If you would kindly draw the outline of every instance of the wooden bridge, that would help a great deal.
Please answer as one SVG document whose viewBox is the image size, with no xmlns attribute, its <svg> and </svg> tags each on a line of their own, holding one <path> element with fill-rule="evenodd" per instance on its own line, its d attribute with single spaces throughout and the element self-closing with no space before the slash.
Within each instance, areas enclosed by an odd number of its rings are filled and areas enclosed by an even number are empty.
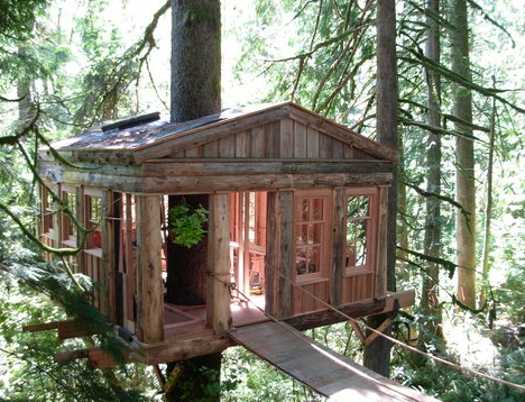
<svg viewBox="0 0 525 402">
<path fill-rule="evenodd" d="M 438 400 L 410 388 L 400 385 L 361 366 L 346 357 L 340 355 L 326 348 L 287 324 L 269 321 L 245 326 L 231 330 L 230 335 L 235 341 L 274 366 L 329 399 L 330 402 L 364 401 L 369 402 L 384 402 L 388 401 L 403 402 L 437 402 Z"/>
</svg>

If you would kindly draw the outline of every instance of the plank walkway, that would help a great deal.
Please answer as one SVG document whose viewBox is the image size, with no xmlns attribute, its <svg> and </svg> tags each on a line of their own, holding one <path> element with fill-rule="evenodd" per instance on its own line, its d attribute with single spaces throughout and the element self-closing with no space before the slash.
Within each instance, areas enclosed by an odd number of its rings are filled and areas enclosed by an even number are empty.
<svg viewBox="0 0 525 402">
<path fill-rule="evenodd" d="M 437 402 L 438 400 L 422 393 L 389 380 L 324 347 L 286 324 L 278 324 L 274 322 L 265 322 L 245 326 L 231 330 L 230 335 L 238 343 L 285 373 L 300 381 L 327 398 L 331 402 L 363 401 L 370 402 L 383 402 L 387 401 L 404 402 Z"/>
</svg>

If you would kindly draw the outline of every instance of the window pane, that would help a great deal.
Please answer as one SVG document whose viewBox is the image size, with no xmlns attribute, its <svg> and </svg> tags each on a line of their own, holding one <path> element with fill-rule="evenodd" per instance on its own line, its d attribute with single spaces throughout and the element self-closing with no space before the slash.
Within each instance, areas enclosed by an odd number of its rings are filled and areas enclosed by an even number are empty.
<svg viewBox="0 0 525 402">
<path fill-rule="evenodd" d="M 91 197 L 90 202 L 91 200 L 90 222 L 95 226 L 99 226 L 101 222 L 101 199 L 98 197 Z"/>
<path fill-rule="evenodd" d="M 296 253 L 296 271 L 298 275 L 305 274 L 307 270 L 307 263 L 306 250 L 301 248 L 297 248 Z"/>
<path fill-rule="evenodd" d="M 349 220 L 365 217 L 369 217 L 369 200 L 368 196 L 352 196 L 348 198 L 347 205 L 347 216 Z"/>
<path fill-rule="evenodd" d="M 347 242 L 345 264 L 346 267 L 357 267 L 366 265 L 367 261 L 367 221 L 364 220 L 360 222 L 348 222 L 347 227 Z"/>
<path fill-rule="evenodd" d="M 313 243 L 316 244 L 321 244 L 322 239 L 323 225 L 325 224 L 318 223 L 317 224 L 313 224 L 313 231 L 312 229 L 313 235 Z"/>
<path fill-rule="evenodd" d="M 324 210 L 323 199 L 314 199 L 313 202 L 313 220 L 323 220 L 324 212 Z"/>
<path fill-rule="evenodd" d="M 308 249 L 308 263 L 307 272 L 310 273 L 315 273 L 320 271 L 320 248 L 321 247 L 318 246 Z"/>
<path fill-rule="evenodd" d="M 296 228 L 296 237 L 297 235 L 296 241 L 296 245 L 299 246 L 303 246 L 307 244 L 308 238 L 308 225 L 304 224 L 305 225 L 297 225 Z"/>
<path fill-rule="evenodd" d="M 349 268 L 358 267 L 365 267 L 367 264 L 368 249 L 367 238 L 370 220 L 369 215 L 369 196 L 350 196 L 347 202 L 347 210 L 346 239 L 346 244 L 345 267 Z"/>
<path fill-rule="evenodd" d="M 304 221 L 309 221 L 310 201 L 306 199 L 303 199 L 301 205 L 301 220 Z"/>
</svg>

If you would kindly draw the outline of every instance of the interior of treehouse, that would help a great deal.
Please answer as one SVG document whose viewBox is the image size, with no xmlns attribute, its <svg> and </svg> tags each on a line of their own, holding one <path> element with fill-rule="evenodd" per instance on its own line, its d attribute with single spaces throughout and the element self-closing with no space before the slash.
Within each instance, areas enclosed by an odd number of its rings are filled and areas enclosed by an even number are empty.
<svg viewBox="0 0 525 402">
<path fill-rule="evenodd" d="M 67 259 L 74 271 L 89 276 L 95 285 L 90 296 L 94 305 L 111 319 L 146 343 L 203 336 L 218 331 L 214 321 L 217 315 L 225 314 L 227 326 L 237 327 L 270 319 L 268 315 L 284 320 L 299 329 L 340 321 L 342 317 L 330 317 L 328 304 L 345 307 L 349 313 L 360 316 L 388 311 L 411 304 L 414 294 L 406 293 L 389 294 L 386 290 L 386 253 L 387 191 L 391 183 L 392 161 L 387 158 L 389 150 L 293 104 L 286 104 L 225 117 L 173 128 L 165 138 L 191 141 L 182 151 L 176 147 L 160 158 L 148 156 L 134 167 L 107 157 L 104 161 L 81 141 L 106 141 L 111 138 L 142 141 L 148 130 L 156 133 L 159 121 L 125 121 L 113 126 L 77 137 L 80 143 L 74 153 L 58 143 L 57 149 L 67 156 L 76 158 L 87 167 L 97 166 L 94 172 L 74 172 L 60 166 L 47 151 L 41 152 L 41 168 L 47 180 L 41 190 L 40 234 L 44 242 L 55 247 L 82 247 L 81 253 Z M 183 204 L 189 213 L 202 207 L 206 210 L 202 239 L 190 247 L 176 244 L 177 233 L 172 222 L 172 210 Z M 70 214 L 89 230 L 86 241 L 82 245 Z M 69 214 L 58 208 L 50 192 L 57 194 L 69 210 Z M 155 326 L 162 326 L 162 334 L 151 335 Z M 219 312 L 226 299 L 228 311 Z M 83 151 L 92 153 L 81 158 Z M 100 173 L 102 167 L 111 173 Z"/>
</svg>

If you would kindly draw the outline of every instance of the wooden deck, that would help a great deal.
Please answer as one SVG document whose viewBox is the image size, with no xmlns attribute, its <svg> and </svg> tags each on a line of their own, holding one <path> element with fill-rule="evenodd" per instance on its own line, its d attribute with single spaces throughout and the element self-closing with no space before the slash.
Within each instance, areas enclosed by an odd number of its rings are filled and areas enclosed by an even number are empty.
<svg viewBox="0 0 525 402">
<path fill-rule="evenodd" d="M 235 338 L 228 335 L 218 336 L 206 322 L 206 305 L 199 306 L 165 306 L 165 312 L 166 324 L 164 328 L 164 340 L 158 343 L 143 344 L 141 356 L 135 356 L 136 360 L 148 364 L 156 364 L 187 359 L 192 357 L 221 352 L 223 350 L 238 343 Z M 350 316 L 356 318 L 376 314 L 391 312 L 397 306 L 401 308 L 412 305 L 414 301 L 414 291 L 404 291 L 388 294 L 385 298 L 373 300 L 367 300 L 342 306 L 339 308 Z M 231 305 L 232 329 L 241 329 L 270 321 L 267 317 L 251 303 L 237 301 L 233 301 Z M 283 320 L 289 325 L 297 329 L 302 330 L 343 321 L 340 315 L 328 310 L 315 312 L 291 317 Z M 264 309 L 264 295 L 251 297 L 256 304 Z M 173 316 L 173 311 L 180 312 L 179 316 Z"/>
<path fill-rule="evenodd" d="M 193 338 L 203 335 L 213 335 L 213 330 L 206 325 L 206 305 L 190 306 L 173 305 L 165 304 L 165 339 L 173 338 L 179 340 L 185 338 Z M 241 327 L 251 324 L 268 321 L 267 317 L 251 303 L 235 301 L 230 304 L 233 327 Z M 264 309 L 264 296 L 256 296 L 252 298 L 258 306 Z"/>
<path fill-rule="evenodd" d="M 238 343 L 244 346 L 258 356 L 284 372 L 310 387 L 333 402 L 363 401 L 372 402 L 383 402 L 387 401 L 404 402 L 437 402 L 438 400 L 423 394 L 415 390 L 402 386 L 367 369 L 344 357 L 326 348 L 284 323 L 266 322 L 235 328 L 230 333 L 231 337 Z"/>
</svg>

